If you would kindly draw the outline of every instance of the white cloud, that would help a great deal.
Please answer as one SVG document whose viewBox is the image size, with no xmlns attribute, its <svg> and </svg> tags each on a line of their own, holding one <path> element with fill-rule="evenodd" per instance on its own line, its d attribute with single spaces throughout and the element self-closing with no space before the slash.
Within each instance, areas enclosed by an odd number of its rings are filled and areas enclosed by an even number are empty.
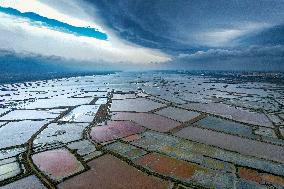
<svg viewBox="0 0 284 189">
<path fill-rule="evenodd" d="M 251 23 L 243 23 L 238 26 L 236 26 L 232 28 L 227 28 L 213 29 L 213 31 L 211 31 L 201 32 L 200 34 L 196 34 L 196 37 L 200 44 L 205 45 L 212 47 L 232 46 L 237 45 L 232 41 L 242 36 L 246 35 L 250 33 L 259 31 L 263 29 L 272 26 L 266 23 L 255 23 L 249 22 Z"/>
<path fill-rule="evenodd" d="M 0 44 L 4 49 L 13 50 L 18 53 L 31 53 L 40 54 L 46 56 L 57 56 L 69 59 L 73 59 L 81 61 L 88 61 L 97 62 L 101 61 L 105 62 L 118 63 L 122 62 L 127 63 L 142 64 L 154 62 L 164 62 L 171 59 L 168 55 L 156 50 L 140 47 L 130 43 L 121 40 L 102 26 L 89 19 L 82 19 L 85 15 L 80 18 L 77 18 L 67 14 L 64 14 L 60 11 L 39 1 L 31 0 L 27 0 L 23 1 L 19 0 L 7 1 L 9 0 L 0 1 L 0 6 L 15 8 L 23 12 L 34 12 L 42 16 L 54 19 L 76 26 L 90 26 L 98 29 L 103 32 L 107 31 L 108 37 L 109 37 L 107 41 L 99 40 L 94 38 L 78 36 L 58 31 L 53 30 L 38 23 L 36 24 L 27 19 L 20 18 L 6 14 L 0 13 Z M 72 4 L 68 7 L 73 7 L 81 11 L 77 11 L 82 15 L 84 11 Z"/>
<path fill-rule="evenodd" d="M 75 17 L 67 14 L 65 14 L 58 10 L 44 3 L 37 0 L 1 0 L 0 2 L 0 6 L 4 7 L 8 7 L 16 9 L 22 12 L 33 12 L 45 17 L 52 19 L 55 19 L 62 22 L 67 23 L 74 26 L 85 27 L 91 27 L 96 28 L 103 32 L 104 32 L 102 28 L 99 24 L 80 18 Z M 83 11 L 74 3 L 74 1 L 60 1 L 65 4 L 64 5 L 64 6 L 68 6 L 73 9 L 73 11 L 82 15 Z M 83 18 L 86 18 L 86 14 L 85 17 Z"/>
</svg>

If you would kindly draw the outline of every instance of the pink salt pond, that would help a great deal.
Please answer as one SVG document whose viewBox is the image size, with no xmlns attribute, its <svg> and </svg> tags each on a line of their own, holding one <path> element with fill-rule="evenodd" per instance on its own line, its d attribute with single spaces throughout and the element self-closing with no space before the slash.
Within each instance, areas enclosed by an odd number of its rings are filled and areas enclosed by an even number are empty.
<svg viewBox="0 0 284 189">
<path fill-rule="evenodd" d="M 167 132 L 176 127 L 180 125 L 180 123 L 171 119 L 155 114 L 149 113 L 141 113 L 123 112 L 115 112 L 117 113 L 113 113 L 112 118 L 114 120 L 131 120 L 149 129 L 161 132 Z"/>
<path fill-rule="evenodd" d="M 55 149 L 57 150 L 52 150 L 39 153 L 32 156 L 32 159 L 34 163 L 38 168 L 41 171 L 53 180 L 56 181 L 60 181 L 65 178 L 70 176 L 83 170 L 84 168 L 82 164 L 78 161 L 74 155 L 70 153 L 67 149 Z"/>
<path fill-rule="evenodd" d="M 60 189 L 147 189 L 151 188 L 158 189 L 165 189 L 170 188 L 168 182 L 162 180 L 156 177 L 152 177 L 133 167 L 113 156 L 109 155 L 105 155 L 100 157 L 89 162 L 88 165 L 91 169 L 81 174 L 71 178 L 59 184 L 58 187 Z"/>
<path fill-rule="evenodd" d="M 90 135 L 92 139 L 93 140 L 97 142 L 105 142 L 125 137 L 138 133 L 145 131 L 145 128 L 142 127 L 131 121 L 108 121 L 107 124 L 108 125 L 92 127 Z"/>
</svg>

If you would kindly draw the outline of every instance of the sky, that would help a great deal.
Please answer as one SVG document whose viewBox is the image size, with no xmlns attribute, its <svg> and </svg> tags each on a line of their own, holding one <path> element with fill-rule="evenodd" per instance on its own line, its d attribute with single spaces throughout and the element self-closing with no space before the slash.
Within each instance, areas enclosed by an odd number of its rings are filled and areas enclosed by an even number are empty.
<svg viewBox="0 0 284 189">
<path fill-rule="evenodd" d="M 88 70 L 105 69 L 129 69 L 134 70 L 151 69 L 226 70 L 263 70 L 284 71 L 284 0 L 186 0 L 64 0 L 0 0 L 0 67 L 18 63 L 27 64 L 31 62 L 38 62 L 46 64 L 57 64 L 61 66 L 71 66 L 76 69 Z"/>
</svg>

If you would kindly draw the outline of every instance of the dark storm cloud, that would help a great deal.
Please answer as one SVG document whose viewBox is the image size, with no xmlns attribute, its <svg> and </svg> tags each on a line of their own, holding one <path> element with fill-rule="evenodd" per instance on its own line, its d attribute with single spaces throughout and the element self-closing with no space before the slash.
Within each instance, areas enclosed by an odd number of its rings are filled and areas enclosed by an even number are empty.
<svg viewBox="0 0 284 189">
<path fill-rule="evenodd" d="M 173 60 L 167 64 L 171 67 L 181 65 L 182 68 L 192 68 L 192 65 L 202 69 L 202 66 L 209 67 L 229 68 L 231 63 L 233 68 L 238 68 L 248 69 L 251 64 L 251 68 L 259 68 L 263 67 L 264 70 L 283 69 L 284 21 L 284 0 L 219 0 L 217 1 L 207 0 L 121 0 L 117 1 L 107 0 L 94 1 L 86 0 L 89 4 L 93 4 L 96 8 L 104 23 L 113 30 L 121 37 L 127 40 L 143 46 L 157 48 L 173 55 Z"/>
<path fill-rule="evenodd" d="M 0 83 L 3 78 L 1 75 L 4 76 L 16 74 L 21 76 L 24 74 L 33 76 L 34 75 L 46 74 L 53 73 L 80 73 L 95 72 L 97 73 L 101 71 L 120 71 L 124 70 L 129 69 L 133 70 L 133 68 L 141 70 L 145 69 L 146 65 L 135 65 L 135 67 L 130 63 L 113 64 L 109 62 L 105 61 L 80 61 L 72 59 L 68 59 L 58 56 L 47 56 L 39 54 L 31 53 L 18 53 L 12 50 L 0 49 Z M 150 66 L 151 69 L 154 68 L 155 64 Z M 159 66 L 158 62 L 156 65 Z M 155 67 L 156 69 L 160 68 Z"/>
<path fill-rule="evenodd" d="M 16 53 L 15 51 L 11 50 L 0 49 L 0 74 L 9 73 L 37 73 L 52 72 L 65 70 L 66 68 L 62 62 L 63 61 L 64 61 L 62 58 L 54 56 L 43 56 L 38 54 L 34 54 L 32 53 L 28 54 Z"/>
<path fill-rule="evenodd" d="M 257 45 L 277 45 L 281 44 L 284 45 L 284 24 L 282 25 L 277 25 L 270 28 L 264 30 L 258 33 L 254 33 L 250 35 L 244 36 L 236 40 L 241 45 L 248 45 L 252 44 Z"/>
<path fill-rule="evenodd" d="M 284 45 L 277 45 L 275 46 L 251 46 L 246 48 L 234 49 L 210 49 L 206 51 L 199 51 L 195 53 L 191 54 L 181 54 L 173 61 L 168 63 L 169 67 L 173 68 L 173 64 L 177 68 L 191 69 L 204 70 L 235 70 L 258 71 L 271 71 L 284 72 Z"/>
<path fill-rule="evenodd" d="M 279 45 L 275 46 L 251 46 L 247 48 L 243 49 L 210 49 L 206 51 L 199 51 L 195 53 L 191 54 L 181 54 L 177 57 L 180 59 L 191 60 L 202 60 L 215 58 L 217 59 L 238 58 L 252 57 L 256 57 L 260 58 L 263 57 L 268 58 L 266 57 L 273 58 L 280 58 L 284 61 L 284 46 L 282 45 Z"/>
<path fill-rule="evenodd" d="M 132 43 L 137 44 L 140 50 L 147 46 L 158 50 L 146 49 L 152 52 L 159 52 L 159 56 L 150 54 L 151 64 L 163 68 L 167 66 L 173 68 L 191 69 L 193 64 L 200 68 L 209 66 L 222 68 L 238 67 L 247 70 L 250 66 L 260 68 L 264 65 L 263 70 L 273 68 L 284 72 L 283 65 L 284 27 L 284 0 L 167 0 L 76 0 L 70 1 L 64 0 L 58 1 L 42 0 L 42 3 L 54 8 L 61 13 L 77 18 L 95 23 L 105 29 L 109 35 L 109 46 L 116 45 L 113 51 L 97 43 L 90 43 L 90 47 L 83 43 L 77 38 L 66 44 L 59 41 L 58 50 L 48 53 L 64 57 L 71 57 L 79 61 L 75 63 L 83 67 L 94 68 L 100 63 L 106 67 L 110 64 L 103 62 L 96 62 L 92 60 L 109 60 L 112 64 L 116 59 L 111 56 L 119 57 L 128 64 L 129 60 L 133 61 L 139 59 L 139 64 L 146 67 L 143 63 L 149 62 L 149 58 L 136 51 L 130 49 L 138 47 Z M 45 30 L 38 35 L 33 35 L 28 32 L 24 33 L 29 37 L 22 37 L 23 32 L 14 36 L 11 27 L 3 25 L 2 37 L 3 45 L 9 39 L 28 40 L 23 47 L 17 40 L 11 40 L 11 49 L 18 47 L 20 52 L 27 49 L 34 53 L 45 54 L 46 49 L 39 48 L 43 43 L 35 43 L 45 34 Z M 42 62 L 58 62 L 51 57 L 44 57 Z M 99 59 L 100 49 L 106 49 L 106 55 Z M 127 48 L 114 43 L 118 41 L 127 44 Z M 44 43 L 54 43 L 53 35 Z M 90 28 L 80 26 L 80 29 L 89 30 Z M 38 60 L 38 58 L 31 55 L 32 60 Z M 45 19 L 45 22 L 50 23 L 51 19 Z M 77 55 L 77 48 L 82 49 Z M 128 65 L 137 69 L 136 65 Z M 25 18 L 32 15 L 24 14 Z M 68 7 L 66 2 L 72 2 Z M 122 63 L 118 61 L 118 68 Z M 89 62 L 80 62 L 81 59 Z M 65 47 L 70 47 L 67 52 Z M 74 53 L 69 53 L 72 48 Z M 39 8 L 35 5 L 34 9 Z M 165 64 L 160 63 L 169 61 Z"/>
<path fill-rule="evenodd" d="M 120 1 L 104 0 L 96 1 L 86 0 L 90 3 L 94 4 L 97 8 L 99 13 L 104 21 L 112 28 L 119 33 L 121 37 L 144 46 L 149 46 L 159 48 L 168 48 L 174 50 L 185 50 L 195 48 L 206 48 L 206 34 L 213 32 L 221 31 L 219 35 L 233 35 L 235 30 L 236 36 L 252 32 L 261 30 L 262 28 L 281 24 L 284 20 L 284 0 L 220 0 L 216 1 L 208 0 L 145 0 L 118 0 Z M 223 36 L 214 36 L 218 38 Z"/>
</svg>

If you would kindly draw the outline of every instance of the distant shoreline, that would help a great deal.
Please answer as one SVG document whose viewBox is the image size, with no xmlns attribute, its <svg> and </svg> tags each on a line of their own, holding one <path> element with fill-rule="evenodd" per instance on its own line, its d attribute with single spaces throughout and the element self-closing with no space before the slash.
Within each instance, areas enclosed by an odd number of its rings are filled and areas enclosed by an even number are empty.
<svg viewBox="0 0 284 189">
<path fill-rule="evenodd" d="M 216 79 L 221 78 L 226 78 L 227 81 L 236 82 L 240 79 L 242 79 L 242 82 L 259 81 L 269 81 L 275 83 L 279 83 L 283 84 L 284 80 L 284 72 L 275 72 L 245 71 L 228 71 L 206 70 L 150 70 L 148 71 L 125 71 L 127 73 L 140 73 L 142 74 L 146 72 L 151 72 L 156 73 L 158 72 L 166 74 L 184 74 L 189 76 L 191 75 L 198 76 L 211 77 Z M 84 76 L 103 75 L 113 74 L 124 71 L 96 71 L 94 72 L 61 72 L 35 73 L 31 74 L 23 73 L 0 73 L 0 84 L 10 84 L 27 82 L 31 82 L 43 80 L 59 79 L 64 78 Z"/>
<path fill-rule="evenodd" d="M 32 74 L 20 73 L 18 74 L 14 73 L 10 74 L 8 73 L 4 74 L 0 74 L 0 84 L 9 84 L 27 82 L 31 82 L 40 80 L 44 80 L 57 79 L 72 77 L 84 76 L 101 75 L 113 74 L 117 72 L 118 71 L 102 71 L 100 72 L 73 72 L 69 73 L 59 72 L 52 72 L 46 73 Z"/>
</svg>

